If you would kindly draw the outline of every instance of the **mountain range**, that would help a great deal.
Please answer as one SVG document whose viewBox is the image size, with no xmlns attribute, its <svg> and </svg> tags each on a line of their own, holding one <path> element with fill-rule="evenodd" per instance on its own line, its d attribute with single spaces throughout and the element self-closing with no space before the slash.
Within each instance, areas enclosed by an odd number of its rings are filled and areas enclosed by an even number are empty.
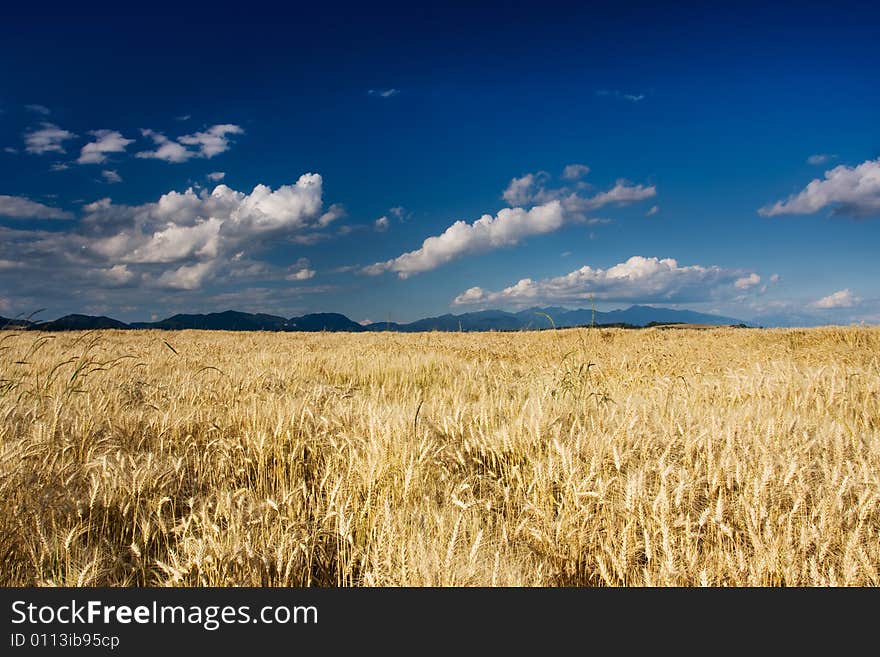
<svg viewBox="0 0 880 657">
<path fill-rule="evenodd" d="M 159 321 L 125 323 L 108 317 L 71 314 L 52 321 L 38 322 L 0 317 L 0 328 L 52 331 L 105 329 L 150 329 L 179 330 L 190 329 L 244 331 L 344 331 L 353 332 L 376 331 L 414 332 L 433 331 L 509 331 L 596 325 L 601 326 L 642 327 L 659 324 L 750 325 L 738 319 L 692 311 L 648 306 L 634 305 L 629 308 L 605 312 L 557 307 L 534 307 L 514 313 L 500 310 L 486 310 L 455 315 L 450 314 L 420 319 L 409 323 L 383 322 L 360 324 L 339 313 L 316 313 L 290 318 L 260 313 L 254 314 L 230 310 L 225 312 L 204 314 L 177 314 Z"/>
</svg>

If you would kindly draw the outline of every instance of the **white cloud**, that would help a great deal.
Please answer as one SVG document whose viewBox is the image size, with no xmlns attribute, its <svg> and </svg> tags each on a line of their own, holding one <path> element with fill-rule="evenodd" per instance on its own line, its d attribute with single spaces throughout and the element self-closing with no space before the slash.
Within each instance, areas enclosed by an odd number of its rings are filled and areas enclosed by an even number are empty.
<svg viewBox="0 0 880 657">
<path fill-rule="evenodd" d="M 50 165 L 50 171 L 57 172 L 66 170 L 70 169 L 70 165 L 67 163 L 61 162 L 57 162 Z"/>
<path fill-rule="evenodd" d="M 191 146 L 197 146 L 200 156 L 206 158 L 211 158 L 228 150 L 230 145 L 229 140 L 230 135 L 244 134 L 244 130 L 240 126 L 232 124 L 218 124 L 212 126 L 203 132 L 197 132 L 191 135 L 187 135 L 181 136 L 178 140 L 180 143 Z"/>
<path fill-rule="evenodd" d="M 591 211 L 609 204 L 625 204 L 644 200 L 656 196 L 656 190 L 655 186 L 633 185 L 621 179 L 616 182 L 614 187 L 608 191 L 599 193 L 592 197 L 587 198 L 571 195 L 566 199 L 572 211 Z"/>
<path fill-rule="evenodd" d="M 170 139 L 163 134 L 152 130 L 146 129 L 141 130 L 143 136 L 151 138 L 157 148 L 151 151 L 143 151 L 136 154 L 137 158 L 157 159 L 173 163 L 180 163 L 196 157 L 209 159 L 228 150 L 230 146 L 230 135 L 243 134 L 244 130 L 239 126 L 232 124 L 218 124 L 212 126 L 205 131 L 179 137 L 176 141 Z M 194 145 L 194 151 L 185 147 Z"/>
<path fill-rule="evenodd" d="M 51 114 L 51 110 L 47 107 L 43 105 L 37 104 L 27 104 L 24 108 L 32 112 L 40 114 L 45 116 Z"/>
<path fill-rule="evenodd" d="M 308 280 L 314 277 L 317 273 L 312 269 L 306 268 L 302 268 L 286 276 L 286 280 L 291 281 L 299 281 Z"/>
<path fill-rule="evenodd" d="M 812 306 L 816 308 L 823 309 L 850 308 L 857 305 L 861 302 L 861 298 L 853 294 L 851 290 L 847 288 L 833 293 L 814 302 Z"/>
<path fill-rule="evenodd" d="M 587 218 L 586 213 L 610 204 L 625 204 L 656 196 L 656 190 L 653 186 L 633 185 L 621 179 L 609 190 L 586 198 L 568 188 L 548 190 L 545 185 L 550 175 L 541 171 L 512 179 L 502 196 L 509 204 L 518 206 L 500 210 L 495 217 L 487 214 L 470 224 L 460 220 L 451 225 L 440 235 L 426 238 L 420 248 L 384 262 L 378 262 L 363 268 L 362 272 L 372 276 L 387 271 L 395 271 L 402 278 L 433 269 L 464 255 L 517 244 L 523 238 L 555 231 L 568 222 L 580 222 L 588 224 L 610 224 L 609 218 Z M 530 210 L 520 206 L 534 205 Z"/>
<path fill-rule="evenodd" d="M 116 170 L 104 170 L 100 173 L 108 183 L 119 183 L 123 181 L 121 177 Z"/>
<path fill-rule="evenodd" d="M 11 147 L 5 147 L 4 146 L 3 151 L 9 154 L 17 154 L 18 152 L 17 148 Z"/>
<path fill-rule="evenodd" d="M 404 220 L 406 212 L 404 206 L 396 206 L 389 209 L 389 213 L 396 217 L 398 220 Z"/>
<path fill-rule="evenodd" d="M 540 171 L 535 173 L 529 173 L 517 178 L 512 179 L 501 196 L 510 206 L 524 206 L 547 203 L 552 200 L 561 200 L 567 212 L 581 214 L 595 210 L 610 204 L 622 205 L 647 199 L 657 195 L 655 186 L 633 185 L 622 179 L 617 180 L 613 188 L 590 197 L 581 196 L 579 191 L 564 186 L 554 189 L 546 188 L 551 176 L 546 172 Z"/>
<path fill-rule="evenodd" d="M 880 157 L 876 160 L 868 160 L 855 167 L 840 165 L 825 172 L 824 179 L 814 179 L 799 193 L 791 195 L 786 199 L 758 209 L 759 214 L 769 217 L 788 214 L 812 214 L 833 205 L 833 214 L 859 217 L 880 216 Z"/>
<path fill-rule="evenodd" d="M 659 211 L 659 206 L 655 205 L 654 205 L 646 212 L 646 216 L 651 216 L 656 215 Z"/>
<path fill-rule="evenodd" d="M 549 173 L 542 171 L 534 173 L 527 173 L 521 177 L 512 179 L 502 194 L 502 198 L 511 206 L 519 206 L 528 205 L 540 200 L 544 200 L 546 193 L 544 189 L 544 184 L 549 178 Z"/>
<path fill-rule="evenodd" d="M 113 153 L 124 152 L 127 145 L 135 140 L 125 138 L 120 132 L 103 129 L 89 132 L 97 139 L 95 141 L 87 144 L 82 147 L 80 156 L 76 162 L 80 164 L 99 164 L 106 161 L 106 153 Z"/>
<path fill-rule="evenodd" d="M 385 271 L 394 271 L 403 279 L 413 274 L 428 271 L 468 253 L 472 253 L 515 244 L 524 237 L 556 231 L 564 222 L 564 212 L 560 201 L 553 201 L 527 210 L 520 208 L 506 208 L 499 211 L 496 216 L 485 215 L 471 224 L 461 221 L 455 222 L 440 235 L 426 238 L 420 248 L 387 261 L 376 263 L 363 269 L 364 273 L 377 275 Z"/>
<path fill-rule="evenodd" d="M 41 154 L 49 152 L 56 152 L 65 153 L 63 146 L 63 142 L 77 136 L 73 133 L 63 129 L 52 123 L 42 122 L 41 128 L 24 133 L 24 139 L 26 146 L 26 151 L 33 154 Z"/>
<path fill-rule="evenodd" d="M 225 178 L 225 172 L 212 172 L 205 175 L 208 179 L 215 182 L 219 182 Z"/>
<path fill-rule="evenodd" d="M 19 219 L 72 219 L 73 215 L 69 212 L 42 204 L 23 197 L 0 195 L 0 216 Z"/>
<path fill-rule="evenodd" d="M 292 282 L 309 280 L 315 277 L 316 271 L 311 268 L 311 264 L 308 258 L 299 258 L 296 262 L 286 268 L 286 275 L 284 275 L 284 279 Z"/>
<path fill-rule="evenodd" d="M 100 270 L 101 273 L 109 283 L 116 285 L 123 285 L 130 282 L 134 278 L 134 274 L 128 269 L 127 265 L 114 265 L 114 266 Z"/>
<path fill-rule="evenodd" d="M 814 166 L 819 166 L 827 162 L 832 159 L 835 159 L 839 156 L 832 154 L 815 154 L 807 157 L 807 163 Z"/>
<path fill-rule="evenodd" d="M 342 204 L 334 203 L 319 217 L 318 224 L 319 226 L 324 227 L 337 220 L 346 216 L 346 212 L 344 207 Z"/>
<path fill-rule="evenodd" d="M 739 278 L 734 282 L 734 286 L 738 289 L 742 290 L 746 290 L 760 284 L 761 278 L 757 273 L 750 273 L 750 275 Z"/>
<path fill-rule="evenodd" d="M 587 175 L 590 171 L 590 167 L 582 164 L 570 164 L 565 166 L 561 177 L 566 180 L 577 180 Z"/>
<path fill-rule="evenodd" d="M 390 98 L 399 94 L 400 90 L 393 88 L 387 89 L 368 89 L 368 95 L 380 97 L 384 99 Z"/>
<path fill-rule="evenodd" d="M 83 206 L 83 210 L 88 213 L 92 213 L 97 212 L 101 210 L 106 210 L 110 208 L 112 204 L 112 200 L 108 197 L 103 198 Z"/>
<path fill-rule="evenodd" d="M 191 114 L 184 114 L 186 115 L 180 115 L 173 118 L 178 121 L 187 121 L 191 118 Z"/>
<path fill-rule="evenodd" d="M 282 186 L 274 190 L 264 185 L 258 185 L 248 194 L 236 191 L 221 183 L 211 192 L 197 193 L 191 188 L 183 192 L 170 192 L 160 197 L 157 202 L 136 206 L 115 205 L 108 197 L 85 205 L 82 222 L 83 234 L 68 238 L 71 248 L 77 248 L 77 256 L 112 265 L 126 265 L 129 271 L 165 289 L 191 290 L 220 275 L 258 275 L 269 270 L 243 257 L 245 251 L 255 251 L 280 239 L 295 239 L 303 234 L 313 234 L 322 228 L 323 212 L 321 175 L 304 173 L 295 184 Z M 307 262 L 291 273 L 303 281 L 310 270 Z"/>
<path fill-rule="evenodd" d="M 604 300 L 650 303 L 655 302 L 697 302 L 732 294 L 736 291 L 735 282 L 747 276 L 746 272 L 699 265 L 680 266 L 675 259 L 633 256 L 626 261 L 605 269 L 586 266 L 562 276 L 539 280 L 524 278 L 513 285 L 500 291 L 490 291 L 477 287 L 472 287 L 456 297 L 452 303 L 459 305 L 497 303 L 513 305 L 553 303 L 580 303 L 592 298 Z"/>
<path fill-rule="evenodd" d="M 384 232 L 388 230 L 390 222 L 387 216 L 382 216 L 375 221 L 374 225 L 377 232 Z"/>
<path fill-rule="evenodd" d="M 202 262 L 191 265 L 184 265 L 172 270 L 164 272 L 159 278 L 157 282 L 160 287 L 179 290 L 193 290 L 199 288 L 205 281 L 211 273 L 214 263 L 210 262 Z"/>
<path fill-rule="evenodd" d="M 187 149 L 182 145 L 169 139 L 163 134 L 144 128 L 141 132 L 143 136 L 151 138 L 157 147 L 154 151 L 142 151 L 135 154 L 136 158 L 153 159 L 157 159 L 173 163 L 179 163 L 184 162 L 196 156 L 196 153 Z"/>
<path fill-rule="evenodd" d="M 193 225 L 177 225 L 170 222 L 164 228 L 149 235 L 139 235 L 133 232 L 119 234 L 97 241 L 92 247 L 94 251 L 110 258 L 118 259 L 130 263 L 171 263 L 195 257 L 213 258 L 218 255 L 219 233 L 222 221 L 212 217 L 201 221 Z"/>
</svg>

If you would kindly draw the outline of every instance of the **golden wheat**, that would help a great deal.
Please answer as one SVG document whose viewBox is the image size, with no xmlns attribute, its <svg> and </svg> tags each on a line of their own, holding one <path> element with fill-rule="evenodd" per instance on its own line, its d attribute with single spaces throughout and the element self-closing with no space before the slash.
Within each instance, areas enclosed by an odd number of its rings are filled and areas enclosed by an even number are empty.
<svg viewBox="0 0 880 657">
<path fill-rule="evenodd" d="M 6 331 L 0 340 L 0 585 L 292 586 L 451 585 L 880 585 L 880 329 L 851 327 L 804 330 L 660 330 L 584 329 L 513 333 L 340 334 L 112 331 L 54 334 Z"/>
</svg>

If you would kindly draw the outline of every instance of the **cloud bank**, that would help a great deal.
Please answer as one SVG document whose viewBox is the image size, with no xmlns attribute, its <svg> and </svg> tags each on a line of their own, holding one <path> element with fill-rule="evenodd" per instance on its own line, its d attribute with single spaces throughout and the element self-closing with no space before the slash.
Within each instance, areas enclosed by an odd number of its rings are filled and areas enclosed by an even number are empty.
<svg viewBox="0 0 880 657">
<path fill-rule="evenodd" d="M 305 236 L 323 235 L 332 221 L 342 213 L 340 205 L 325 209 L 322 200 L 322 177 L 315 173 L 306 173 L 294 183 L 273 189 L 265 185 L 256 185 L 250 193 L 239 192 L 223 184 L 198 193 L 191 188 L 183 192 L 172 191 L 161 196 L 157 201 L 140 205 L 117 205 L 108 197 L 83 206 L 83 215 L 71 231 L 17 230 L 0 227 L 0 260 L 11 263 L 21 288 L 34 287 L 41 292 L 59 285 L 68 290 L 82 283 L 92 295 L 100 296 L 101 290 L 127 286 L 145 289 L 196 290 L 212 280 L 247 279 L 306 281 L 316 274 L 305 261 L 291 272 L 258 260 L 262 250 L 286 241 L 295 242 Z M 19 197 L 0 197 L 0 216 L 71 219 L 70 213 Z"/>
<path fill-rule="evenodd" d="M 759 280 L 758 274 L 712 266 L 694 265 L 681 266 L 675 259 L 637 256 L 633 256 L 624 262 L 605 269 L 585 266 L 562 276 L 538 280 L 523 278 L 512 286 L 496 291 L 473 287 L 458 295 L 453 301 L 454 305 L 499 304 L 516 306 L 552 303 L 580 303 L 591 299 L 651 303 L 658 302 L 691 303 L 732 296 L 743 287 L 737 282 Z"/>
</svg>

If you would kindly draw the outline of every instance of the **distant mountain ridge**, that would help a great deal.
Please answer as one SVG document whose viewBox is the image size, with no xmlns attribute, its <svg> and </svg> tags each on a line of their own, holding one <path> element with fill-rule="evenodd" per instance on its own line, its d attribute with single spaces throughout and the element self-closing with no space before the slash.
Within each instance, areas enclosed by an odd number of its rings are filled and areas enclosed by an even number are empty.
<svg viewBox="0 0 880 657">
<path fill-rule="evenodd" d="M 748 323 L 738 319 L 692 311 L 634 305 L 626 309 L 604 312 L 587 309 L 569 309 L 558 307 L 534 307 L 514 313 L 498 310 L 487 310 L 456 315 L 450 314 L 417 320 L 408 324 L 393 324 L 389 330 L 387 323 L 377 322 L 366 325 L 365 329 L 373 331 L 392 330 L 406 332 L 432 331 L 453 331 L 520 330 L 597 325 L 602 326 L 625 326 L 642 327 L 652 324 L 670 324 L 674 323 L 716 325 L 748 325 Z"/>
<path fill-rule="evenodd" d="M 339 313 L 316 313 L 290 318 L 260 313 L 255 314 L 230 310 L 218 313 L 198 314 L 177 314 L 159 321 L 125 323 L 108 317 L 71 314 L 46 323 L 0 318 L 0 327 L 53 331 L 105 329 L 123 329 L 200 330 L 312 332 L 317 331 L 342 332 L 386 331 L 407 332 L 442 331 L 454 332 L 531 330 L 580 326 L 611 326 L 642 327 L 657 324 L 750 325 L 738 319 L 686 310 L 634 305 L 628 308 L 604 312 L 587 309 L 570 309 L 559 307 L 535 307 L 513 313 L 500 310 L 487 310 L 425 318 L 408 323 L 378 322 L 362 325 Z"/>
<path fill-rule="evenodd" d="M 0 330 L 5 329 L 20 329 L 29 327 L 29 326 L 34 323 L 26 319 L 16 318 L 8 318 L 0 316 Z"/>
</svg>

